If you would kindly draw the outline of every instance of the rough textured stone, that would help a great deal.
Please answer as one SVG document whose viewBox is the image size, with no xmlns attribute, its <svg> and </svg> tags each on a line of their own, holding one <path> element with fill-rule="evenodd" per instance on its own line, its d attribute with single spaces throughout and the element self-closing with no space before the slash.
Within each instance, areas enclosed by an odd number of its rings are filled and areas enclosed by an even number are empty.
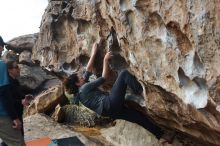
<svg viewBox="0 0 220 146">
<path fill-rule="evenodd" d="M 159 87 L 155 87 L 154 85 L 148 84 L 146 87 L 146 106 L 147 111 L 145 111 L 147 114 L 152 116 L 155 121 L 164 126 L 164 128 L 174 128 L 177 133 L 177 135 L 182 133 L 187 134 L 190 139 L 191 143 L 197 143 L 194 145 L 199 145 L 203 146 L 210 145 L 218 145 L 219 134 L 219 130 L 220 126 L 218 121 L 220 120 L 219 112 L 215 110 L 216 106 L 213 101 L 208 101 L 206 108 L 197 110 L 194 106 L 184 104 L 182 100 L 175 95 L 168 92 L 164 90 Z M 180 139 L 185 139 L 186 137 L 184 136 Z"/>
<path fill-rule="evenodd" d="M 38 38 L 38 33 L 34 33 L 36 34 L 32 34 L 21 36 L 14 38 L 6 43 L 9 44 L 5 47 L 9 50 L 12 50 L 17 53 L 20 53 L 24 51 L 25 50 L 27 50 L 31 52 L 33 47 L 35 44 Z"/>
<path fill-rule="evenodd" d="M 60 84 L 56 86 L 52 87 L 38 95 L 39 96 L 36 96 L 34 100 L 26 110 L 25 113 L 26 117 L 28 115 L 32 115 L 36 113 L 43 113 L 50 112 L 55 109 L 55 108 L 59 102 L 62 97 L 61 95 L 63 94 L 63 90 Z"/>
<path fill-rule="evenodd" d="M 57 123 L 55 122 L 49 117 L 42 114 L 36 114 L 25 118 L 24 121 L 25 140 L 32 140 L 47 136 L 48 137 L 49 137 L 52 139 L 57 139 L 71 137 L 75 136 L 84 144 L 90 146 L 97 146 L 97 143 L 94 142 L 90 140 L 81 134 L 76 132 L 75 132 L 68 127 Z"/>
<path fill-rule="evenodd" d="M 69 1 L 50 1 L 42 20 L 38 39 L 34 47 L 32 59 L 39 60 L 42 66 L 51 67 L 57 71 L 63 71 L 65 66 L 71 71 L 75 71 L 86 64 L 90 55 L 92 45 L 95 41 L 104 40 L 99 45 L 99 57 L 97 57 L 96 67 L 97 73 L 101 72 L 102 59 L 106 51 L 110 49 L 112 38 L 119 44 L 118 50 L 113 50 L 115 54 L 119 56 L 118 63 L 113 63 L 113 69 L 119 70 L 123 68 L 128 67 L 139 80 L 143 81 L 146 87 L 147 95 L 145 100 L 147 107 L 142 109 L 153 117 L 159 123 L 164 126 L 177 131 L 183 135 L 190 138 L 200 145 L 204 144 L 209 145 L 220 145 L 220 140 L 219 113 L 218 109 L 219 79 L 220 70 L 219 66 L 220 26 L 220 2 L 217 0 L 200 0 L 196 1 L 190 0 L 134 0 L 136 1 L 122 0 L 117 1 L 111 0 L 96 0 L 92 1 L 88 0 L 76 1 L 71 0 Z M 115 34 L 110 33 L 114 28 Z"/>
<path fill-rule="evenodd" d="M 32 55 L 30 51 L 26 51 L 26 50 L 22 52 L 21 52 L 19 56 L 19 62 L 22 62 L 31 64 L 32 63 L 31 56 Z"/>
<path fill-rule="evenodd" d="M 25 86 L 31 89 L 35 89 L 39 87 L 41 85 L 46 81 L 52 79 L 56 78 L 52 76 L 47 74 L 41 67 L 37 66 L 30 66 L 22 64 L 19 65 L 20 69 L 20 73 L 21 77 L 20 76 L 19 80 L 22 86 Z"/>
<path fill-rule="evenodd" d="M 160 141 L 153 136 L 150 132 L 147 131 L 139 125 L 122 120 L 116 120 L 116 124 L 113 126 L 109 128 L 107 128 L 101 129 L 101 132 L 104 137 L 110 142 L 116 146 L 163 146 L 162 141 Z M 179 142 L 175 140 L 174 139 L 174 144 L 173 142 L 172 146 L 181 146 L 183 145 Z M 164 146 L 166 145 L 170 145 L 168 144 L 164 144 Z"/>
</svg>

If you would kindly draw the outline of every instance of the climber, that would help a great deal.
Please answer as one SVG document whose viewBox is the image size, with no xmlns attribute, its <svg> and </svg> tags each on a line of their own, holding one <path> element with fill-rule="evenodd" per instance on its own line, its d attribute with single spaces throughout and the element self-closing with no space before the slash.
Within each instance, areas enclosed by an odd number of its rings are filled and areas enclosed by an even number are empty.
<svg viewBox="0 0 220 146">
<path fill-rule="evenodd" d="M 7 145 L 12 146 L 23 146 L 25 145 L 24 141 L 24 137 L 22 135 L 20 130 L 21 128 L 21 122 L 18 117 L 19 117 L 16 111 L 15 112 L 14 104 L 11 93 L 10 89 L 11 89 L 8 78 L 7 66 L 6 65 L 1 59 L 0 61 L 0 137 Z M 0 35 L 0 56 L 1 56 L 5 44 L 3 40 Z"/>
<path fill-rule="evenodd" d="M 108 79 L 110 70 L 109 65 L 109 61 L 112 56 L 112 52 L 107 52 L 104 58 L 103 63 L 103 67 L 102 76 L 93 81 L 89 82 L 89 78 L 92 73 L 93 69 L 94 61 L 98 48 L 96 42 L 93 46 L 90 59 L 89 60 L 86 69 L 86 71 L 83 76 L 75 73 L 68 77 L 64 83 L 65 89 L 69 94 L 73 94 L 82 104 L 92 110 L 98 114 L 103 116 L 107 116 L 114 119 L 122 119 L 139 124 L 148 130 L 155 135 L 158 139 L 163 138 L 165 134 L 162 129 L 155 124 L 146 116 L 136 110 L 127 108 L 124 104 L 125 104 L 125 99 L 126 89 L 128 85 L 132 89 L 134 93 L 138 95 L 143 96 L 143 89 L 141 84 L 137 81 L 135 77 L 126 70 L 121 71 L 116 80 L 112 88 L 110 93 L 102 91 L 98 88 Z M 170 142 L 170 139 L 165 137 L 168 142 Z"/>
</svg>

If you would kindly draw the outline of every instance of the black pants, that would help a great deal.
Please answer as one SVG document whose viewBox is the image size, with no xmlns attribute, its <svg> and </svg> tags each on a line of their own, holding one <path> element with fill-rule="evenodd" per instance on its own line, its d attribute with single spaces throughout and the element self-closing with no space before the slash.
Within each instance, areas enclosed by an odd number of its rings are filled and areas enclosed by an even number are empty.
<svg viewBox="0 0 220 146">
<path fill-rule="evenodd" d="M 24 137 L 24 133 L 23 120 L 23 116 L 19 116 L 19 120 L 21 121 L 21 127 L 22 125 L 21 130 L 22 134 Z M 0 144 L 0 146 L 8 146 L 3 140 Z"/>
<path fill-rule="evenodd" d="M 128 86 L 132 89 L 135 94 L 141 94 L 143 91 L 141 84 L 137 81 L 135 77 L 128 72 L 127 70 L 123 70 L 119 75 L 116 81 L 113 86 L 112 90 L 110 94 L 106 99 L 109 100 L 110 104 L 110 108 L 108 109 L 104 108 L 102 115 L 104 116 L 108 116 L 114 119 L 121 119 L 136 123 L 142 126 L 153 134 L 159 139 L 160 139 L 164 132 L 163 133 L 162 129 L 155 124 L 147 117 L 140 112 L 136 110 L 132 109 L 130 109 L 124 106 L 125 101 L 125 97 L 127 86 Z"/>
</svg>

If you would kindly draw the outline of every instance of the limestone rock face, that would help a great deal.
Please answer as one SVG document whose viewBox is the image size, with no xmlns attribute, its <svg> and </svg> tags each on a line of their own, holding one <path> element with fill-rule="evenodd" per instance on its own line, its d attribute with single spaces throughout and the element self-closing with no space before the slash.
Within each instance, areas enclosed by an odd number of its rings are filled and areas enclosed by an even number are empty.
<svg viewBox="0 0 220 146">
<path fill-rule="evenodd" d="M 100 53 L 97 57 L 96 66 L 97 73 L 101 72 L 102 59 L 106 51 L 111 50 L 118 56 L 117 63 L 112 63 L 112 68 L 118 70 L 128 67 L 138 79 L 144 82 L 146 89 L 147 96 L 145 100 L 147 107 L 142 110 L 151 115 L 157 122 L 166 127 L 177 131 L 187 136 L 192 140 L 200 144 L 213 145 L 220 145 L 220 129 L 219 125 L 220 119 L 218 110 L 220 85 L 219 82 L 220 68 L 218 67 L 220 63 L 219 59 L 220 53 L 219 49 L 220 43 L 220 3 L 218 0 L 206 1 L 201 0 L 197 1 L 189 0 L 185 1 L 179 0 L 136 0 L 132 1 L 126 0 L 77 0 L 79 1 L 71 0 L 67 1 L 49 1 L 49 4 L 43 16 L 37 42 L 34 46 L 32 60 L 39 60 L 42 66 L 51 67 L 56 71 L 75 71 L 80 67 L 85 66 L 89 58 L 93 42 L 102 40 L 99 44 Z"/>
</svg>

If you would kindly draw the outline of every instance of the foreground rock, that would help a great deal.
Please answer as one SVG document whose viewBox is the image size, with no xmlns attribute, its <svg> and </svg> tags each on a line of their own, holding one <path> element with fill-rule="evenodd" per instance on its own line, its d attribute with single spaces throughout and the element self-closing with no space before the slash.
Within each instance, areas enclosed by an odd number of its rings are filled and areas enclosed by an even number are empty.
<svg viewBox="0 0 220 146">
<path fill-rule="evenodd" d="M 162 146 L 161 141 L 160 141 L 153 135 L 142 127 L 134 123 L 132 123 L 122 120 L 116 120 L 116 122 L 115 126 L 101 130 L 102 135 L 110 142 L 116 146 Z M 182 146 L 184 145 L 175 140 L 172 146 Z"/>
<path fill-rule="evenodd" d="M 55 122 L 50 118 L 44 115 L 40 114 L 36 114 L 25 118 L 24 121 L 25 140 L 28 141 L 28 140 L 32 140 L 47 136 L 48 137 L 52 139 L 58 139 L 63 138 L 76 136 L 83 144 L 90 146 L 97 146 L 97 143 L 95 143 L 84 136 L 82 134 L 75 132 L 68 127 L 63 125 L 61 125 Z"/>
<path fill-rule="evenodd" d="M 27 141 L 36 139 L 47 136 L 53 139 L 57 139 L 71 137 L 75 136 L 86 146 L 162 146 L 160 143 L 154 136 L 143 128 L 136 124 L 132 123 L 122 120 L 117 120 L 115 126 L 108 128 L 104 128 L 100 130 L 93 128 L 79 128 L 75 127 L 71 128 L 54 122 L 51 118 L 42 114 L 35 114 L 24 119 L 25 140 Z M 175 140 L 173 145 L 164 144 L 163 146 L 183 146 L 182 144 Z"/>
</svg>

